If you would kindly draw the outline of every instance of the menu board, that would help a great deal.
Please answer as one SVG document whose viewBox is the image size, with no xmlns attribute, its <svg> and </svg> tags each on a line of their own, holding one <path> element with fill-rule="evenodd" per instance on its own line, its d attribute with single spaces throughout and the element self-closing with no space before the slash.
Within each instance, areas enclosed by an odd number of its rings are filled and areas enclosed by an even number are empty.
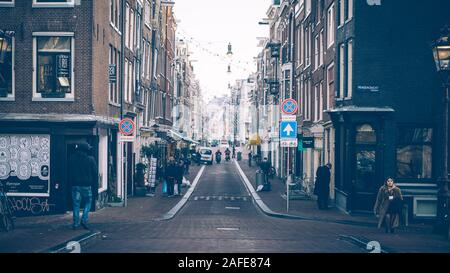
<svg viewBox="0 0 450 273">
<path fill-rule="evenodd" d="M 7 193 L 12 196 L 38 196 L 49 197 L 50 181 L 50 135 L 0 135 L 0 180 L 6 181 Z"/>
<path fill-rule="evenodd" d="M 155 187 L 156 179 L 157 164 L 157 160 L 156 158 L 152 158 L 150 159 L 149 170 L 149 175 L 148 179 L 150 186 L 151 187 Z"/>
</svg>

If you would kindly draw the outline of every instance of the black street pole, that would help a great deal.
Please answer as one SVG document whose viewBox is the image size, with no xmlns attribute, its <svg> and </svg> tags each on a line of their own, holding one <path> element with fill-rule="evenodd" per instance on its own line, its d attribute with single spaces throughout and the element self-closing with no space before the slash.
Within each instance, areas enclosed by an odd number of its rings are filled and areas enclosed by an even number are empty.
<svg viewBox="0 0 450 273">
<path fill-rule="evenodd" d="M 449 100 L 449 84 L 444 84 L 444 98 L 443 125 L 443 129 L 442 149 L 441 147 L 442 155 L 442 170 L 441 177 L 438 178 L 439 189 L 438 196 L 438 204 L 437 221 L 435 229 L 437 233 L 444 233 L 450 239 L 449 212 L 450 202 L 450 198 L 448 188 L 449 184 L 448 173 L 448 120 L 449 122 L 448 116 L 449 112 L 448 108 Z"/>
</svg>

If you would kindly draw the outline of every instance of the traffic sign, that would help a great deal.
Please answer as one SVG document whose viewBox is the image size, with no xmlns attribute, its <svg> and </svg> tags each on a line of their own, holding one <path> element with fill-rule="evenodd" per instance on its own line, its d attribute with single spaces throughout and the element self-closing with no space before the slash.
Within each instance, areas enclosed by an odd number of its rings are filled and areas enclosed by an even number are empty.
<svg viewBox="0 0 450 273">
<path fill-rule="evenodd" d="M 130 136 L 134 134 L 136 128 L 135 124 L 132 119 L 128 118 L 124 118 L 119 124 L 119 130 L 121 134 L 126 136 Z"/>
<path fill-rule="evenodd" d="M 280 141 L 281 147 L 286 148 L 294 148 L 298 146 L 298 141 L 295 137 L 295 139 L 283 139 Z"/>
<path fill-rule="evenodd" d="M 282 121 L 280 124 L 280 138 L 282 139 L 286 139 L 286 138 L 290 139 L 291 138 L 296 139 L 297 137 L 297 122 L 295 121 Z"/>
<path fill-rule="evenodd" d="M 294 115 L 296 114 L 298 109 L 298 105 L 296 101 L 292 99 L 285 99 L 281 106 L 281 111 L 286 115 Z"/>
</svg>

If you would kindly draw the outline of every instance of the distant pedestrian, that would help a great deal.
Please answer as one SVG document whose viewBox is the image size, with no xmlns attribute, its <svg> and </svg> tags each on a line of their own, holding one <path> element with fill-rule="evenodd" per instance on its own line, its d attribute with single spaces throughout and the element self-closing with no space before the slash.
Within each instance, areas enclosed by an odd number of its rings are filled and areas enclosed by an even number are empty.
<svg viewBox="0 0 450 273">
<path fill-rule="evenodd" d="M 169 197 L 173 197 L 174 193 L 174 186 L 178 172 L 178 168 L 176 163 L 174 157 L 170 157 L 169 160 L 167 167 L 166 166 L 165 178 L 167 185 L 167 196 Z"/>
<path fill-rule="evenodd" d="M 180 160 L 177 165 L 176 171 L 177 169 L 176 177 L 177 195 L 181 195 L 182 191 L 182 184 L 184 172 L 184 162 L 181 160 Z"/>
<path fill-rule="evenodd" d="M 403 201 L 403 197 L 400 189 L 395 184 L 393 178 L 388 178 L 383 186 L 379 190 L 374 208 L 374 212 L 377 217 L 379 217 L 378 228 L 381 228 L 384 224 L 386 233 L 394 233 L 395 228 L 398 228 L 400 224 L 400 216 L 402 211 Z"/>
<path fill-rule="evenodd" d="M 332 165 L 329 163 L 324 166 L 321 166 L 317 168 L 316 175 L 316 180 L 315 184 L 314 193 L 318 198 L 317 202 L 319 211 L 320 210 L 324 210 L 328 209 L 328 202 L 330 189 L 330 185 L 331 171 Z"/>
<path fill-rule="evenodd" d="M 73 223 L 72 228 L 75 229 L 79 228 L 80 224 L 85 229 L 89 229 L 87 224 L 89 219 L 89 213 L 91 208 L 91 204 L 96 200 L 98 193 L 98 168 L 94 158 L 88 155 L 89 151 L 92 148 L 86 143 L 81 143 L 77 145 L 75 153 L 70 157 L 68 167 L 68 180 L 72 190 L 73 212 Z M 80 204 L 83 199 L 84 201 L 84 208 L 82 218 L 80 223 Z"/>
<path fill-rule="evenodd" d="M 250 168 L 252 165 L 252 153 L 251 150 L 248 154 L 248 162 Z"/>
<path fill-rule="evenodd" d="M 183 164 L 184 170 L 184 174 L 187 175 L 189 174 L 189 170 L 191 163 L 190 159 L 186 156 L 185 158 L 184 156 Z"/>
<path fill-rule="evenodd" d="M 199 151 L 200 150 L 197 150 L 196 154 L 196 158 L 197 164 L 199 167 L 201 163 L 201 155 Z"/>
</svg>

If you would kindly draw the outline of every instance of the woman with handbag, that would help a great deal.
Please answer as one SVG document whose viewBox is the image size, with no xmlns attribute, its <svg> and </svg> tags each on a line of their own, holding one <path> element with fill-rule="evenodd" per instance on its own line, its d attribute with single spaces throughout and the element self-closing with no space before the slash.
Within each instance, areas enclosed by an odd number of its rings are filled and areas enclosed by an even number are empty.
<svg viewBox="0 0 450 273">
<path fill-rule="evenodd" d="M 403 201 L 403 197 L 401 191 L 395 184 L 393 178 L 388 178 L 383 186 L 379 190 L 374 208 L 374 212 L 379 218 L 378 224 L 378 228 L 381 228 L 384 224 L 386 233 L 394 233 L 395 228 L 399 227 L 400 223 L 400 216 L 402 211 Z"/>
</svg>

